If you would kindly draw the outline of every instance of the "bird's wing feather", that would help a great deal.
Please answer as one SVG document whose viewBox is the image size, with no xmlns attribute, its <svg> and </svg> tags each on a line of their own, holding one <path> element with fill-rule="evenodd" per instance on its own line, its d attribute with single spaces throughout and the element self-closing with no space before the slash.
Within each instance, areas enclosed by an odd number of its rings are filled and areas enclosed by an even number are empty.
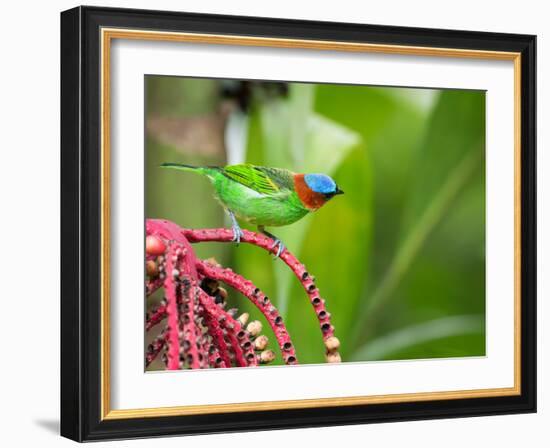
<svg viewBox="0 0 550 448">
<path fill-rule="evenodd" d="M 284 170 L 255 166 L 250 164 L 229 165 L 223 169 L 223 173 L 229 178 L 257 192 L 268 195 L 275 195 L 281 193 L 287 193 L 291 184 L 291 173 Z"/>
<path fill-rule="evenodd" d="M 294 191 L 294 173 L 288 170 L 284 169 L 268 167 L 256 167 L 265 173 L 281 190 L 289 190 Z"/>
</svg>

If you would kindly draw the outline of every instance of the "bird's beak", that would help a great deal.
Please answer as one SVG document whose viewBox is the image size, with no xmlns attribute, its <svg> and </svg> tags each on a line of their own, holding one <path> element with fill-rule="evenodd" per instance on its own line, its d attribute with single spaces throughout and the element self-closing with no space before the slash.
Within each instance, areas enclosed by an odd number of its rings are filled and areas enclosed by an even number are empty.
<svg viewBox="0 0 550 448">
<path fill-rule="evenodd" d="M 334 194 L 337 195 L 345 194 L 344 193 L 344 191 L 340 190 L 342 189 L 337 188 Z"/>
</svg>

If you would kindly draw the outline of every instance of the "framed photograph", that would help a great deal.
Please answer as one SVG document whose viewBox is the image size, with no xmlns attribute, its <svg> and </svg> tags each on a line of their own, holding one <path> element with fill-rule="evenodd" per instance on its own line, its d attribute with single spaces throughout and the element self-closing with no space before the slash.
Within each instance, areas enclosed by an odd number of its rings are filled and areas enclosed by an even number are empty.
<svg viewBox="0 0 550 448">
<path fill-rule="evenodd" d="M 79 7 L 61 13 L 61 119 L 62 223 L 61 434 L 78 441 L 532 412 L 536 410 L 536 346 L 535 36 L 87 7 Z"/>
</svg>

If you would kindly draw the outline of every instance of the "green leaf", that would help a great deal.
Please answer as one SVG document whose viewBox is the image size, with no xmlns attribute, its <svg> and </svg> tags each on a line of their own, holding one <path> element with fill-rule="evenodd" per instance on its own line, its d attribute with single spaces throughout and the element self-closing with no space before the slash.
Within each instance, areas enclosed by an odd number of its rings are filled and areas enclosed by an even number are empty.
<svg viewBox="0 0 550 448">
<path fill-rule="evenodd" d="M 372 173 L 368 153 L 361 147 L 356 147 L 342 162 L 334 174 L 336 180 L 346 193 L 332 200 L 312 216 L 298 257 L 307 266 L 308 272 L 315 276 L 320 295 L 326 300 L 326 306 L 332 317 L 332 322 L 336 329 L 336 334 L 342 343 L 341 354 L 345 361 L 350 349 L 348 334 L 358 309 L 362 306 L 361 299 L 369 267 L 373 217 L 372 212 Z M 317 318 L 299 283 L 295 281 L 291 285 L 289 310 L 287 324 L 296 346 L 297 352 L 301 363 L 315 363 L 324 362 L 324 347 L 321 341 L 322 336 Z"/>
<path fill-rule="evenodd" d="M 278 99 L 269 101 L 256 106 L 254 113 L 258 116 L 252 117 L 249 138 L 249 154 L 247 161 L 261 165 L 286 168 L 296 172 L 322 172 L 331 175 L 354 146 L 359 144 L 360 138 L 357 134 L 313 112 L 312 108 L 315 85 L 303 84 L 292 84 L 289 100 Z M 252 264 L 249 259 L 253 257 L 255 269 L 259 266 L 264 270 L 271 268 L 273 275 L 269 289 L 276 292 L 271 296 L 284 318 L 287 315 L 291 282 L 295 280 L 289 269 L 280 262 L 262 260 L 249 249 L 236 253 L 237 263 L 246 270 Z M 309 216 L 290 226 L 272 230 L 292 252 L 299 253 L 304 237 L 311 222 Z"/>
<path fill-rule="evenodd" d="M 360 311 L 355 327 L 354 339 L 358 341 L 414 322 L 430 312 L 435 317 L 455 312 L 484 311 L 484 167 L 485 99 L 483 91 L 445 91 L 440 95 L 415 161 L 412 165 L 410 183 L 395 250 L 379 275 L 376 287 L 367 292 L 365 298 L 369 304 Z M 458 220 L 458 213 L 469 208 L 468 218 Z M 448 229 L 444 239 L 442 229 Z"/>
<path fill-rule="evenodd" d="M 403 328 L 379 337 L 367 343 L 353 354 L 352 361 L 370 361 L 390 359 L 399 359 L 397 354 L 411 350 L 415 346 L 423 345 L 434 348 L 433 342 L 453 337 L 464 337 L 468 335 L 477 334 L 483 335 L 485 330 L 485 320 L 483 315 L 464 315 L 458 316 L 444 317 Z M 445 346 L 441 356 L 451 356 L 463 346 L 460 342 L 453 347 Z M 484 348 L 478 352 L 469 352 L 470 356 L 476 355 L 481 356 L 485 354 Z M 410 355 L 407 353 L 406 357 L 410 359 Z M 430 357 L 435 357 L 433 352 Z"/>
<path fill-rule="evenodd" d="M 371 278 L 377 278 L 385 268 L 398 242 L 403 209 L 406 205 L 410 189 L 418 180 L 411 168 L 427 126 L 433 104 L 439 96 L 439 91 L 435 90 L 347 85 L 321 85 L 317 87 L 316 104 L 316 111 L 357 132 L 362 136 L 363 144 L 369 154 L 373 177 L 374 200 L 373 204 L 374 228 L 373 246 L 372 251 L 377 255 L 371 259 Z"/>
<path fill-rule="evenodd" d="M 485 330 L 473 331 L 475 316 L 484 317 L 484 241 L 484 92 L 477 92 L 319 84 L 289 83 L 289 96 L 253 95 L 250 111 L 238 127 L 238 145 L 246 144 L 246 158 L 232 161 L 289 168 L 298 172 L 323 172 L 333 176 L 346 194 L 335 198 L 319 211 L 288 227 L 270 228 L 306 266 L 324 297 L 341 343 L 343 361 L 370 359 L 407 359 L 484 354 Z M 253 245 L 209 244 L 194 245 L 201 258 L 215 257 L 263 289 L 282 311 L 301 363 L 324 362 L 324 352 L 318 322 L 301 286 L 284 264 Z M 211 227 L 224 225 L 223 209 L 212 198 L 212 189 L 207 180 L 191 174 L 161 172 L 157 168 L 159 163 L 169 161 L 213 165 L 225 163 L 223 154 L 209 156 L 197 147 L 176 151 L 168 140 L 161 144 L 150 134 L 147 145 L 146 214 L 151 217 L 163 217 L 190 227 Z M 192 119 L 219 111 L 219 80 L 180 80 L 158 77 L 148 81 L 148 114 L 162 117 L 188 116 Z M 265 323 L 260 313 L 240 295 L 229 290 L 228 307 L 235 306 Z M 472 317 L 471 327 L 466 319 L 461 331 L 456 319 Z M 275 349 L 273 332 L 263 329 Z"/>
<path fill-rule="evenodd" d="M 424 211 L 417 219 L 396 253 L 394 258 L 387 271 L 380 281 L 378 287 L 371 296 L 369 307 L 365 308 L 365 313 L 379 306 L 394 289 L 407 270 L 414 261 L 416 256 L 431 233 L 441 220 L 444 215 L 453 204 L 458 193 L 465 185 L 479 164 L 480 160 L 480 153 L 476 151 L 470 151 L 449 174 L 449 176 L 434 195 Z"/>
</svg>

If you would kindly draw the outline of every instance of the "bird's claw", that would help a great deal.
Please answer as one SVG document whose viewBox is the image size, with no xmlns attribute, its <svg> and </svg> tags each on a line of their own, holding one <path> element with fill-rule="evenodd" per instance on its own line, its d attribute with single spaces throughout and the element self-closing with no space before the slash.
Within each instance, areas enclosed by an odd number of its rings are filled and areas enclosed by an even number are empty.
<svg viewBox="0 0 550 448">
<path fill-rule="evenodd" d="M 282 253 L 285 249 L 285 247 L 281 240 L 277 239 L 275 239 L 274 242 L 270 248 L 271 249 L 273 249 L 278 246 L 278 248 L 275 258 L 279 258 Z"/>
<path fill-rule="evenodd" d="M 286 249 L 285 246 L 279 238 L 265 230 L 264 226 L 260 226 L 258 227 L 261 233 L 270 238 L 273 240 L 273 244 L 270 246 L 270 250 L 272 250 L 276 247 L 278 246 L 278 249 L 275 255 L 275 259 L 280 257 L 280 256 L 284 251 Z"/>
<path fill-rule="evenodd" d="M 241 238 L 244 237 L 244 234 L 242 230 L 239 226 L 233 226 L 232 228 L 233 232 L 233 236 L 232 241 L 237 243 L 237 245 L 240 244 Z"/>
<path fill-rule="evenodd" d="M 237 243 L 238 246 L 240 242 L 242 237 L 244 237 L 244 234 L 237 221 L 234 214 L 231 210 L 228 210 L 228 213 L 231 220 L 232 226 L 233 236 L 232 241 Z"/>
</svg>

